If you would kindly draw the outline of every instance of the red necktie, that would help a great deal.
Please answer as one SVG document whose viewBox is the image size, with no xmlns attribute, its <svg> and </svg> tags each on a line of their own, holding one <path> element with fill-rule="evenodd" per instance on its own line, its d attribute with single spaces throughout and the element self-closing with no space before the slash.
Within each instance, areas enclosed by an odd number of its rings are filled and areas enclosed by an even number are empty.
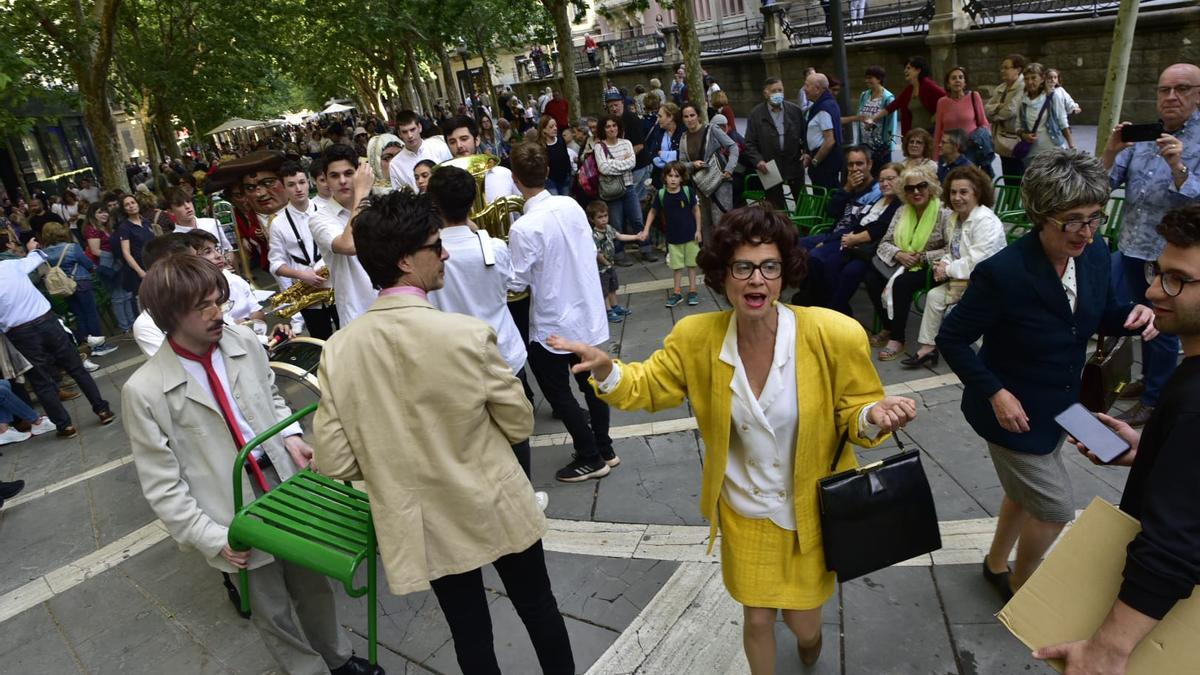
<svg viewBox="0 0 1200 675">
<path fill-rule="evenodd" d="M 238 450 L 244 447 L 246 442 L 242 435 L 223 385 L 212 364 L 212 354 L 219 344 L 215 342 L 206 353 L 202 355 L 195 354 L 183 348 L 171 339 L 167 339 L 173 351 L 181 358 L 200 363 L 204 370 L 214 398 L 221 412 L 233 440 Z M 259 486 L 264 493 L 269 490 L 264 474 L 252 455 L 248 457 L 247 463 Z"/>
</svg>

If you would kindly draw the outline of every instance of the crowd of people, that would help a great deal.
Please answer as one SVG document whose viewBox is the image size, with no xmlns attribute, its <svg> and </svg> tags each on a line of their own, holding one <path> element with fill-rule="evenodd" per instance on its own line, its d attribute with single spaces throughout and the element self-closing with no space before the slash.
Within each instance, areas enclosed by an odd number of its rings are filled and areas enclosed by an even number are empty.
<svg viewBox="0 0 1200 675">
<path fill-rule="evenodd" d="M 1180 63 L 1162 71 L 1156 93 L 1164 134 L 1152 141 L 1125 143 L 1118 125 L 1100 158 L 1075 150 L 1068 117 L 1078 110 L 1052 71 L 1012 53 L 1001 60 L 1001 84 L 985 101 L 959 66 L 936 84 L 923 57 L 908 59 L 901 93 L 888 92 L 884 67 L 870 66 L 854 115 L 839 109 L 835 80 L 810 69 L 794 103 L 780 78 L 768 79 L 740 134 L 729 98 L 706 73 L 704 95 L 688 92 L 681 66 L 671 84 L 603 89 L 603 115 L 572 120 L 561 93 L 481 95 L 457 108 L 292 128 L 232 156 L 197 154 L 161 165 L 131 192 L 100 191 L 89 178 L 59 197 L 37 194 L 6 205 L 0 272 L 0 443 L 15 443 L 51 430 L 66 438 L 80 433 L 61 403 L 63 372 L 86 394 L 101 425 L 117 419 L 88 372 L 87 357 L 111 353 L 105 333 L 129 333 L 148 358 L 123 389 L 121 411 L 145 497 L 174 538 L 224 572 L 251 569 L 252 621 L 285 672 L 381 673 L 351 652 L 327 582 L 290 563 L 229 547 L 229 460 L 246 441 L 291 413 L 276 388 L 263 345 L 303 332 L 325 341 L 319 371 L 321 398 L 311 447 L 296 424 L 265 445 L 247 466 L 244 494 L 250 500 L 310 465 L 333 478 L 363 480 L 372 502 L 385 574 L 395 594 L 432 588 L 445 614 L 464 673 L 498 673 L 480 569 L 495 565 L 547 673 L 575 672 L 570 641 L 551 588 L 542 547 L 548 496 L 532 489 L 533 380 L 574 446 L 554 478 L 570 484 L 603 478 L 621 465 L 609 430 L 610 408 L 664 410 L 690 401 L 706 448 L 700 508 L 720 542 L 724 585 L 745 610 L 744 647 L 753 673 L 774 672 L 776 612 L 795 635 L 803 663 L 814 664 L 821 651 L 821 609 L 836 579 L 825 567 L 815 491 L 844 434 L 854 446 L 873 447 L 917 416 L 913 400 L 885 395 L 872 358 L 918 368 L 945 359 L 964 384 L 963 415 L 986 442 L 1005 494 L 983 575 L 1005 599 L 1026 582 L 1075 509 L 1054 415 L 1079 399 L 1080 376 L 1092 334 L 1141 334 L 1143 379 L 1122 394 L 1140 400 L 1127 414 L 1100 418 L 1137 449 L 1136 425 L 1149 442 L 1123 459 L 1135 468 L 1124 508 L 1142 519 L 1117 606 L 1093 641 L 1064 648 L 1070 659 L 1117 658 L 1200 579 L 1199 510 L 1178 500 L 1200 467 L 1187 445 L 1197 429 L 1196 364 L 1200 328 L 1200 68 Z M 665 307 L 702 304 L 701 281 L 732 308 L 683 318 L 645 362 L 615 361 L 605 349 L 611 327 L 632 314 L 619 298 L 618 268 L 661 261 L 674 275 Z M 252 289 L 270 275 L 280 290 L 334 293 L 271 326 Z M 1032 231 L 1011 243 L 995 211 L 994 154 L 1006 185 L 1018 183 Z M 828 191 L 828 231 L 799 232 L 787 214 L 810 185 Z M 1110 262 L 1104 208 L 1117 187 L 1130 204 Z M 520 203 L 495 229 L 476 224 L 478 204 Z M 746 176 L 782 178 L 748 205 Z M 919 297 L 924 307 L 914 349 L 907 336 L 911 308 Z M 866 291 L 873 316 L 856 322 L 852 298 Z M 214 217 L 224 202 L 233 208 L 229 229 Z M 47 415 L 38 415 L 22 382 L 28 383 Z"/>
</svg>

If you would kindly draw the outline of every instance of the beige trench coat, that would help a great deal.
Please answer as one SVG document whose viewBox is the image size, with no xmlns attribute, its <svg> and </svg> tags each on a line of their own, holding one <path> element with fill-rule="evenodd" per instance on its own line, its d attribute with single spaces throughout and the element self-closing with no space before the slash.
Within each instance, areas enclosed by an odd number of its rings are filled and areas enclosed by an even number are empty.
<svg viewBox="0 0 1200 675">
<path fill-rule="evenodd" d="M 428 589 L 430 580 L 479 568 L 502 556 L 527 549 L 543 536 L 547 522 L 536 504 L 531 485 L 516 460 L 510 445 L 528 438 L 533 428 L 532 406 L 498 349 L 494 331 L 485 322 L 469 316 L 441 312 L 419 297 L 400 295 L 381 297 L 363 314 L 328 340 L 318 369 L 322 397 L 315 421 L 315 462 L 322 473 L 338 479 L 364 479 L 369 496 L 383 563 L 392 593 L 403 594 Z"/>
</svg>

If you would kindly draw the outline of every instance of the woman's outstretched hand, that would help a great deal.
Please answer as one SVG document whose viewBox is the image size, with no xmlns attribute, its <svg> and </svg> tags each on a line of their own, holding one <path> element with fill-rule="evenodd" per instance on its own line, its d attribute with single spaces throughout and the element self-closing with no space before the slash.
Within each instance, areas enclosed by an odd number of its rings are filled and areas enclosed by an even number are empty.
<svg viewBox="0 0 1200 675">
<path fill-rule="evenodd" d="M 613 362 L 609 354 L 598 348 L 579 341 L 569 340 L 553 334 L 547 339 L 547 343 L 551 348 L 572 353 L 580 359 L 580 363 L 573 365 L 571 369 L 573 373 L 591 371 L 597 381 L 603 381 L 611 374 Z"/>
<path fill-rule="evenodd" d="M 916 404 L 912 399 L 896 396 L 887 396 L 874 405 L 867 414 L 868 420 L 884 431 L 890 433 L 902 428 L 916 417 Z"/>
</svg>

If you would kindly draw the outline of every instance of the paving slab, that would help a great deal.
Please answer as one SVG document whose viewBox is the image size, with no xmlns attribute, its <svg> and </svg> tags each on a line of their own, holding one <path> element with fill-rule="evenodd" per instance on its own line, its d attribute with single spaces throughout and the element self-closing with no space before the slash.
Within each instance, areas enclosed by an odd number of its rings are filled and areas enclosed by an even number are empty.
<svg viewBox="0 0 1200 675">
<path fill-rule="evenodd" d="M 930 573 L 927 568 L 888 568 L 842 585 L 843 622 L 846 644 L 845 673 L 860 673 L 908 675 L 912 673 L 958 673 L 953 649 Z"/>
<path fill-rule="evenodd" d="M 0 566 L 5 572 L 0 578 L 0 593 L 5 593 L 72 561 L 91 553 L 98 548 L 90 516 L 91 511 L 85 486 L 81 484 L 56 493 L 53 508 L 42 508 L 36 501 L 0 512 Z"/>
<path fill-rule="evenodd" d="M 701 473 L 696 436 L 693 432 L 679 432 L 668 435 L 626 439 L 615 442 L 614 447 L 623 462 L 600 482 L 594 518 L 600 521 L 691 525 L 704 525 L 698 505 L 701 482 Z"/>
</svg>

